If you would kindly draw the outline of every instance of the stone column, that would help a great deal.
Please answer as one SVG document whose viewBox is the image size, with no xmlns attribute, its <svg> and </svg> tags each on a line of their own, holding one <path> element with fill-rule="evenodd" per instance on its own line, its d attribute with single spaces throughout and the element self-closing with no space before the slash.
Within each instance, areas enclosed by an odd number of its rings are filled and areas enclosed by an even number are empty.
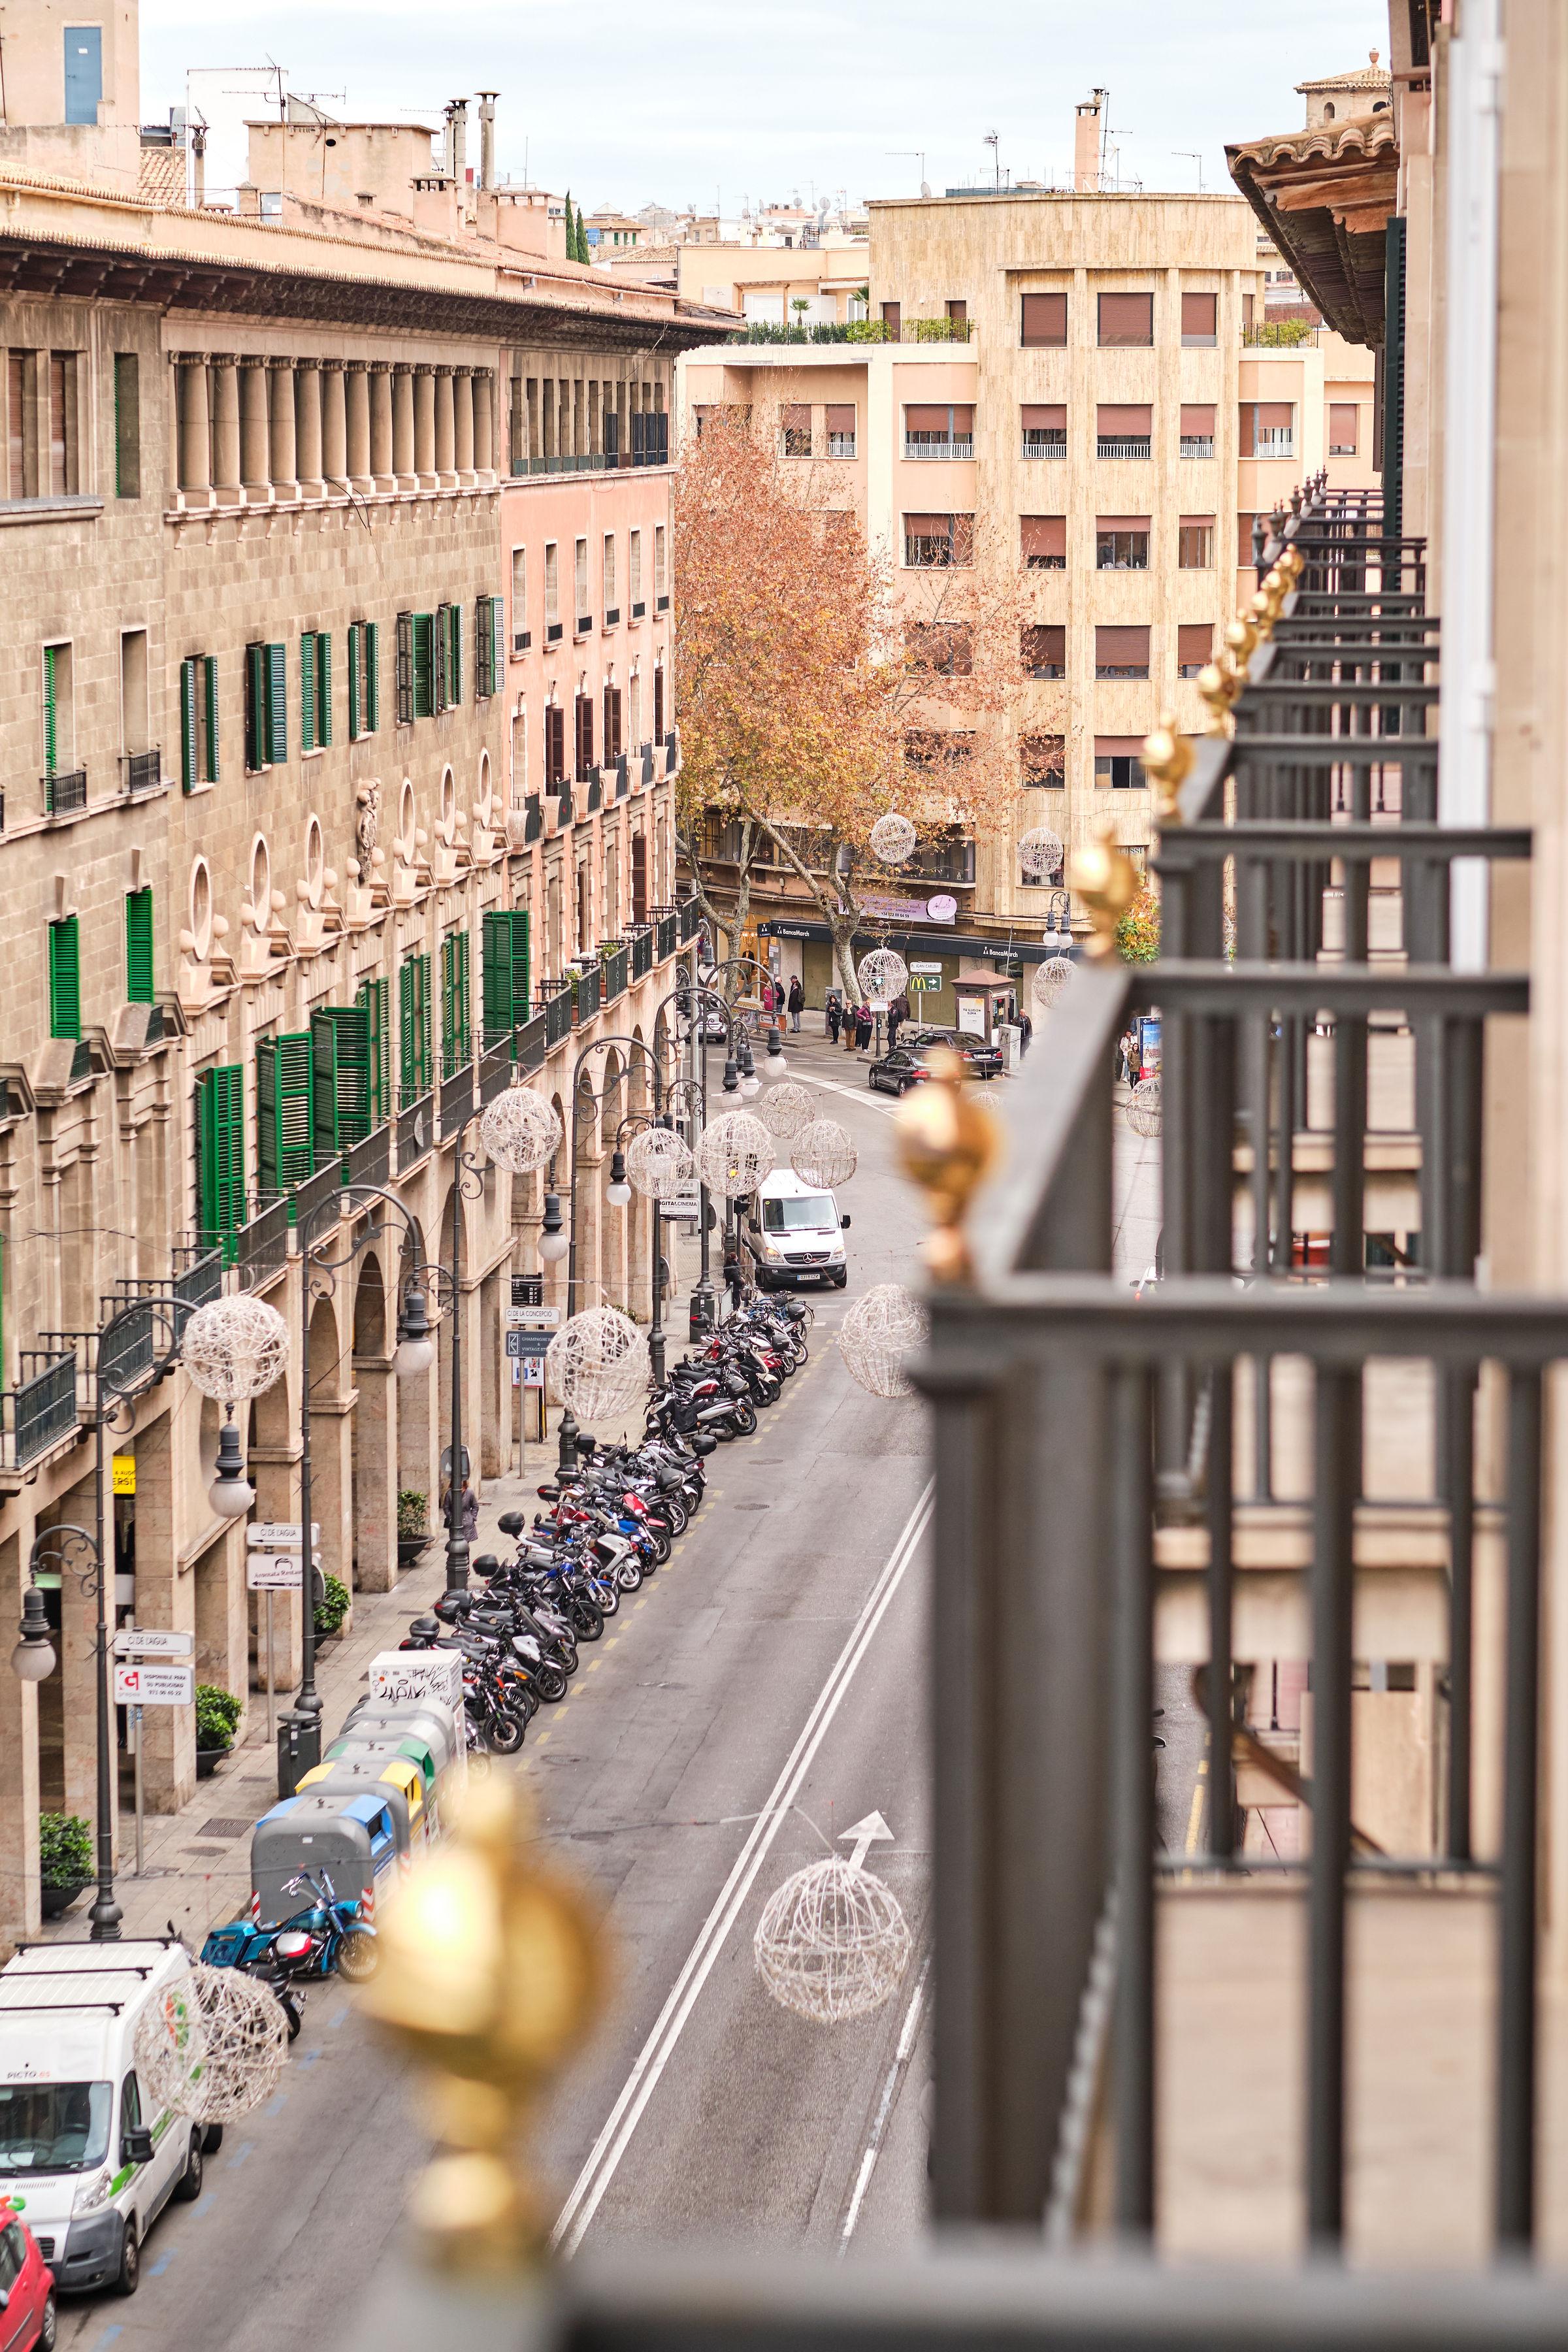
<svg viewBox="0 0 1568 2352">
<path fill-rule="evenodd" d="M 471 370 L 456 370 L 452 377 L 454 440 L 453 456 L 454 469 L 459 481 L 466 486 L 472 485 L 474 467 L 474 377 Z"/>
<path fill-rule="evenodd" d="M 297 432 L 297 458 L 300 497 L 319 499 L 325 492 L 322 478 L 322 433 L 321 372 L 315 362 L 296 364 L 295 374 Z"/>
<path fill-rule="evenodd" d="M 481 1475 L 489 1480 L 505 1475 L 509 1465 L 506 1433 L 510 1426 L 510 1370 L 504 1356 L 500 1313 L 501 1272 L 495 1269 L 482 1277 L 479 1288 L 479 1310 L 481 1393 L 479 1460 Z M 509 1417 L 503 1422 L 503 1407 Z"/>
<path fill-rule="evenodd" d="M 433 488 L 437 486 L 436 372 L 432 365 L 419 365 L 414 373 L 415 468 L 420 488 Z"/>
<path fill-rule="evenodd" d="M 355 1580 L 360 1590 L 378 1592 L 395 1590 L 397 1581 L 396 1509 L 398 1448 L 397 1383 L 389 1356 L 354 1358 L 354 1380 L 359 1396 L 353 1422 L 353 1518 Z"/>
<path fill-rule="evenodd" d="M 241 500 L 239 397 L 237 363 L 231 354 L 215 354 L 212 363 L 212 432 L 215 481 L 213 485 L 216 501 L 229 506 Z"/>
<path fill-rule="evenodd" d="M 348 471 L 344 373 L 344 362 L 330 360 L 321 364 L 322 445 L 322 470 L 329 495 L 342 495 L 345 488 Z"/>
<path fill-rule="evenodd" d="M 372 475 L 369 371 L 363 364 L 350 363 L 344 370 L 347 472 L 353 490 L 364 496 L 374 488 Z"/>
<path fill-rule="evenodd" d="M 259 503 L 271 499 L 271 473 L 267 364 L 263 359 L 251 357 L 241 359 L 239 370 L 240 480 L 248 502 Z"/>
<path fill-rule="evenodd" d="M 369 371 L 371 471 L 375 490 L 387 493 L 395 488 L 393 373 L 390 362 L 375 362 Z"/>
<path fill-rule="evenodd" d="M 406 490 L 416 488 L 415 373 L 408 366 L 399 365 L 395 368 L 392 382 L 393 470 L 397 488 Z"/>
<path fill-rule="evenodd" d="M 136 1597 L 138 1622 L 195 1634 L 194 1561 L 179 1562 L 180 1516 L 175 1504 L 175 1446 L 171 1412 L 165 1411 L 136 1433 Z M 174 1813 L 195 1792 L 194 1712 L 184 1707 L 147 1707 L 142 1723 L 142 1764 L 145 1810 L 151 1814 Z"/>
<path fill-rule="evenodd" d="M 178 386 L 179 422 L 179 483 L 184 504 L 199 506 L 211 504 L 211 446 L 207 366 L 205 357 L 192 357 L 180 361 Z"/>
<path fill-rule="evenodd" d="M 276 359 L 269 363 L 269 406 L 273 495 L 277 499 L 296 499 L 300 494 L 298 473 L 295 378 L 292 362 Z"/>
<path fill-rule="evenodd" d="M 439 485 L 446 488 L 456 487 L 453 372 L 449 367 L 437 367 L 435 380 L 435 469 Z"/>
<path fill-rule="evenodd" d="M 474 377 L 474 465 L 479 479 L 488 481 L 496 478 L 497 468 L 495 437 L 495 378 L 490 371 L 479 371 Z"/>
</svg>

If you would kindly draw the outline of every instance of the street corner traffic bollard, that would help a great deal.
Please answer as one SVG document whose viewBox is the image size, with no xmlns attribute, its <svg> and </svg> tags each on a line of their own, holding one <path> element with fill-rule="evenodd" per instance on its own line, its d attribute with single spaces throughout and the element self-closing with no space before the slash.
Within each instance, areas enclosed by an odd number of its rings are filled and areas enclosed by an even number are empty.
<svg viewBox="0 0 1568 2352">
<path fill-rule="evenodd" d="M 278 1784 L 279 1801 L 283 1801 L 296 1795 L 301 1780 L 321 1762 L 321 1716 L 301 1711 L 288 1710 L 279 1715 L 277 1737 Z"/>
</svg>

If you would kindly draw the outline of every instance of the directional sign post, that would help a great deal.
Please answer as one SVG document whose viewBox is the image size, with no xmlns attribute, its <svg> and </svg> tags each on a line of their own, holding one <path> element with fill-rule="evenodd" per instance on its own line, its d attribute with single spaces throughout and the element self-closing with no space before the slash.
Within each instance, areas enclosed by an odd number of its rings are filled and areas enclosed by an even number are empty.
<svg viewBox="0 0 1568 2352">
<path fill-rule="evenodd" d="M 136 1877 L 143 1875 L 144 1795 L 142 1763 L 144 1707 L 148 1705 L 170 1706 L 194 1705 L 194 1664 L 116 1664 L 114 1677 L 115 1704 L 127 1706 L 135 1775 Z M 151 1635 L 153 1642 L 182 1641 L 188 1649 L 193 1642 L 191 1635 Z M 128 1628 L 132 1643 L 150 1638 Z"/>
<path fill-rule="evenodd" d="M 301 1549 L 303 1533 L 301 1523 L 255 1522 L 247 1527 L 247 1539 L 248 1547 L 269 1551 L 298 1550 Z M 311 1522 L 311 1549 L 319 1548 L 321 1538 L 321 1523 Z"/>
<path fill-rule="evenodd" d="M 115 1634 L 114 1648 L 118 1656 L 164 1657 L 190 1657 L 194 1649 L 194 1635 L 187 1632 L 167 1631 L 127 1626 Z"/>
</svg>

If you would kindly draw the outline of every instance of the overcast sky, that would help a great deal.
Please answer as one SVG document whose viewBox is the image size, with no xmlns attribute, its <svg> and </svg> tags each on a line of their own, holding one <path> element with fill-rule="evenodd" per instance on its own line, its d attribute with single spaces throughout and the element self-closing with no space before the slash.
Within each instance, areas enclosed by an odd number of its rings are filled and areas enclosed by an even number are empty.
<svg viewBox="0 0 1568 2352">
<path fill-rule="evenodd" d="M 859 0 L 831 9 L 817 0 L 142 0 L 143 121 L 165 119 L 190 67 L 281 66 L 289 85 L 357 118 L 424 113 L 435 122 L 446 99 L 497 87 L 499 157 L 503 175 L 531 180 L 595 204 L 713 206 L 847 191 L 851 199 L 918 192 L 921 162 L 889 151 L 921 148 L 932 189 L 991 180 L 994 131 L 1001 165 L 1016 178 L 1056 176 L 1070 169 L 1074 103 L 1097 84 L 1109 86 L 1110 127 L 1123 184 L 1184 189 L 1225 186 L 1223 143 L 1295 127 L 1303 120 L 1296 81 L 1364 64 L 1371 46 L 1387 47 L 1387 8 L 1373 0 L 1269 0 L 1251 10 L 1226 0 Z"/>
</svg>

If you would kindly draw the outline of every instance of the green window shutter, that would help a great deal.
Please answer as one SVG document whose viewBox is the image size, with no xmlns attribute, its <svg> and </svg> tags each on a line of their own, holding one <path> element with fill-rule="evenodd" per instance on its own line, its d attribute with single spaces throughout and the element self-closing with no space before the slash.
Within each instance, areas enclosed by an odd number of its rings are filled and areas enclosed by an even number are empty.
<svg viewBox="0 0 1568 2352">
<path fill-rule="evenodd" d="M 490 621 L 490 597 L 483 594 L 475 600 L 475 689 L 477 698 L 485 698 L 493 694 L 493 631 Z"/>
<path fill-rule="evenodd" d="M 365 732 L 375 733 L 379 725 L 379 623 L 371 622 L 363 625 L 364 650 L 364 683 L 363 724 Z"/>
<path fill-rule="evenodd" d="M 196 687 L 197 660 L 187 656 L 180 666 L 181 780 L 183 792 L 190 793 L 199 782 Z"/>
<path fill-rule="evenodd" d="M 316 720 L 318 744 L 330 748 L 332 740 L 331 700 L 331 640 L 330 633 L 322 632 L 317 635 L 317 699 Z"/>
<path fill-rule="evenodd" d="M 301 751 L 306 753 L 312 751 L 317 743 L 317 637 L 313 632 L 303 632 L 300 640 L 300 694 Z"/>
<path fill-rule="evenodd" d="M 414 614 L 401 612 L 395 620 L 395 724 L 409 725 L 414 718 Z"/>
<path fill-rule="evenodd" d="M 460 605 L 454 604 L 447 607 L 448 653 L 447 699 L 449 708 L 460 705 L 463 698 L 463 612 Z"/>
<path fill-rule="evenodd" d="M 350 1006 L 318 1007 L 311 1015 L 311 1053 L 313 1077 L 313 1133 L 318 1165 L 342 1155 L 369 1132 L 369 1065 L 366 1014 L 362 1003 Z"/>
<path fill-rule="evenodd" d="M 44 739 L 46 774 L 52 777 L 56 773 L 58 736 L 57 720 L 57 670 L 58 648 L 46 646 L 43 655 L 44 677 Z"/>
<path fill-rule="evenodd" d="M 347 634 L 347 675 L 349 740 L 356 740 L 362 730 L 360 688 L 361 647 L 363 637 L 363 624 L 350 623 Z"/>
<path fill-rule="evenodd" d="M 79 1040 L 81 1032 L 79 944 L 78 917 L 69 916 L 48 926 L 50 1034 L 55 1038 Z"/>
<path fill-rule="evenodd" d="M 465 1067 L 471 1055 L 468 995 L 468 934 L 461 930 L 449 933 L 441 942 L 442 1023 L 442 1065 L 444 1074 Z"/>
<path fill-rule="evenodd" d="M 219 1066 L 199 1075 L 195 1099 L 198 1193 L 198 1221 L 204 1244 L 222 1247 L 226 1260 L 234 1260 L 236 1236 L 245 1219 L 245 1165 L 242 1066 Z"/>
<path fill-rule="evenodd" d="M 258 1155 L 259 1190 L 275 1194 L 302 1183 L 311 1174 L 314 1162 L 312 1133 L 311 1037 L 308 1031 L 259 1039 L 257 1045 Z"/>
<path fill-rule="evenodd" d="M 150 1004 L 153 1002 L 153 896 L 150 887 L 128 894 L 125 902 L 127 1002 Z"/>
<path fill-rule="evenodd" d="M 400 1012 L 400 1082 L 405 1097 L 413 1097 L 428 1090 L 431 1081 L 431 1053 L 430 957 L 419 952 L 405 958 L 399 973 Z"/>
<path fill-rule="evenodd" d="M 244 757 L 247 771 L 254 772 L 265 764 L 267 677 L 265 647 L 259 644 L 250 644 L 245 648 Z"/>
<path fill-rule="evenodd" d="M 529 918 L 526 910 L 486 912 L 481 933 L 483 1024 L 487 1042 L 491 1042 L 529 1020 L 530 981 Z"/>
<path fill-rule="evenodd" d="M 363 981 L 355 1003 L 363 1012 L 365 1023 L 367 1053 L 367 1114 L 372 1128 L 384 1122 L 391 1115 L 392 1100 L 389 1024 L 389 985 L 385 978 L 376 977 Z"/>
<path fill-rule="evenodd" d="M 265 740 L 267 764 L 284 764 L 288 758 L 286 646 L 269 643 L 265 648 L 267 677 L 267 716 Z"/>
<path fill-rule="evenodd" d="M 219 751 L 219 719 L 217 662 L 216 656 L 205 656 L 203 664 L 206 729 L 206 782 L 217 782 L 220 773 Z"/>
<path fill-rule="evenodd" d="M 435 615 L 416 613 L 411 615 L 411 716 L 416 718 L 432 716 L 434 709 L 435 669 L 434 663 Z"/>
<path fill-rule="evenodd" d="M 445 711 L 451 702 L 449 654 L 450 647 L 449 606 L 440 604 L 434 616 L 433 646 L 433 708 L 437 712 Z"/>
</svg>

